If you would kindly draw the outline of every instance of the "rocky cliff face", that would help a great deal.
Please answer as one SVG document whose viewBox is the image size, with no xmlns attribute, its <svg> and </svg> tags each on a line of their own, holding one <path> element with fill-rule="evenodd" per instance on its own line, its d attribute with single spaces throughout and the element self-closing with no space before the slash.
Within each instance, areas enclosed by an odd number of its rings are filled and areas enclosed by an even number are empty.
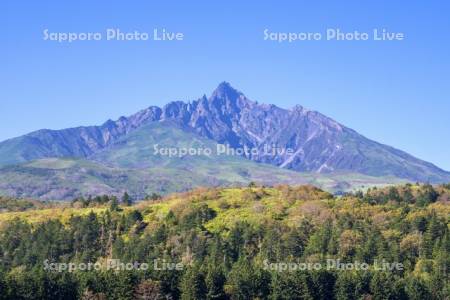
<svg viewBox="0 0 450 300">
<path fill-rule="evenodd" d="M 236 148 L 256 149 L 259 151 L 249 151 L 247 158 L 255 161 L 267 163 L 298 171 L 312 171 L 324 173 L 342 171 L 351 171 L 369 175 L 382 176 L 390 175 L 413 180 L 436 182 L 449 180 L 449 173 L 444 171 L 433 165 L 418 159 L 400 150 L 372 141 L 318 112 L 308 110 L 299 105 L 288 110 L 280 108 L 274 105 L 259 104 L 246 98 L 243 94 L 231 87 L 228 83 L 224 82 L 219 85 L 209 98 L 204 97 L 192 103 L 175 102 L 168 105 L 163 108 L 162 118 L 176 119 L 185 126 L 190 127 L 201 135 Z M 266 151 L 274 148 L 284 150 L 291 149 L 291 153 L 280 151 Z"/>
<path fill-rule="evenodd" d="M 27 135 L 0 143 L 0 164 L 11 164 L 44 157 L 87 157 L 112 144 L 119 138 L 149 122 L 169 120 L 178 124 L 183 128 L 220 143 L 229 145 L 233 148 L 252 149 L 245 155 L 248 159 L 298 171 L 312 171 L 321 173 L 347 171 L 377 176 L 391 175 L 412 180 L 431 182 L 450 181 L 450 174 L 429 163 L 425 162 L 397 149 L 369 140 L 356 132 L 317 112 L 308 110 L 299 105 L 289 109 L 283 109 L 273 105 L 262 104 L 249 100 L 245 95 L 231 87 L 228 83 L 222 82 L 209 98 L 204 96 L 198 100 L 189 103 L 181 102 L 171 102 L 162 108 L 150 107 L 128 117 L 122 117 L 116 121 L 108 121 L 100 126 L 83 127 L 61 130 L 40 130 Z"/>
</svg>

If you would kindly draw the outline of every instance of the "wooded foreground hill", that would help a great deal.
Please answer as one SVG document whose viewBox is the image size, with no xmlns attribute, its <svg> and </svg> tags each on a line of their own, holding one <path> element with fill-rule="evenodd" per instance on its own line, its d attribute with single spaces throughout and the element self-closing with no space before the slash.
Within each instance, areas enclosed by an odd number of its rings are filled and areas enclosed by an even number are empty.
<svg viewBox="0 0 450 300">
<path fill-rule="evenodd" d="M 291 186 L 201 189 L 133 204 L 118 202 L 117 198 L 105 196 L 88 199 L 77 199 L 70 204 L 27 205 L 25 199 L 16 206 L 13 199 L 0 199 L 3 206 L 0 215 L 0 299 L 447 299 L 450 295 L 450 185 L 406 185 L 374 189 L 338 197 L 311 186 Z M 301 270 L 292 267 L 308 264 L 325 264 L 330 259 L 344 263 L 367 263 L 367 269 L 347 270 L 322 268 Z M 45 269 L 51 263 L 97 263 L 100 267 L 96 270 L 57 271 Z M 149 263 L 148 270 L 107 270 L 108 259 L 118 259 L 122 262 Z M 156 270 L 154 261 L 183 265 L 180 270 Z M 401 269 L 391 270 L 380 268 L 380 262 L 402 265 Z"/>
</svg>

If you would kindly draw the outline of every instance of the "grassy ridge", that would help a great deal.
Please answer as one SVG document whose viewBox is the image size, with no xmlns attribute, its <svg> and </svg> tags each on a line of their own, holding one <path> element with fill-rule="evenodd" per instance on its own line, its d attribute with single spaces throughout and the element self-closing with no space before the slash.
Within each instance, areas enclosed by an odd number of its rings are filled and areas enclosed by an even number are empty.
<svg viewBox="0 0 450 300">
<path fill-rule="evenodd" d="M 185 148 L 216 149 L 217 143 L 181 129 L 174 124 L 155 122 L 143 126 L 118 140 L 111 146 L 86 159 L 62 158 L 47 158 L 0 168 L 0 195 L 24 198 L 25 197 L 38 198 L 42 200 L 69 200 L 81 196 L 108 194 L 120 195 L 127 190 L 135 199 L 142 199 L 150 193 L 166 194 L 189 190 L 196 187 L 241 186 L 253 181 L 260 184 L 271 185 L 280 183 L 293 185 L 312 184 L 331 192 L 346 192 L 351 190 L 404 182 L 400 179 L 392 177 L 374 177 L 346 172 L 327 174 L 294 172 L 271 165 L 253 162 L 242 157 L 226 155 L 190 155 L 182 157 L 171 157 L 154 152 L 155 144 L 160 148 Z"/>
<path fill-rule="evenodd" d="M 124 214 L 131 210 L 136 209 L 142 213 L 145 222 L 155 225 L 163 221 L 170 211 L 180 215 L 183 210 L 205 204 L 217 213 L 215 218 L 205 223 L 205 228 L 213 232 L 224 232 L 235 224 L 244 220 L 249 223 L 256 224 L 273 221 L 281 221 L 285 224 L 291 226 L 306 218 L 319 222 L 328 217 L 347 214 L 373 222 L 382 219 L 386 222 L 398 217 L 405 206 L 399 205 L 392 201 L 382 204 L 374 205 L 370 203 L 360 201 L 354 196 L 335 197 L 331 194 L 312 186 L 291 187 L 286 185 L 282 185 L 272 188 L 265 187 L 233 188 L 200 188 L 188 192 L 171 194 L 161 200 L 140 202 L 131 207 L 122 207 Z M 29 223 L 39 223 L 54 219 L 66 223 L 72 216 L 84 216 L 90 213 L 101 214 L 107 210 L 108 206 L 99 206 L 80 208 L 73 207 L 67 203 L 60 203 L 51 208 L 36 209 L 25 211 L 0 213 L 0 223 L 8 222 L 16 218 L 22 219 Z M 422 208 L 412 204 L 407 204 L 411 209 L 405 217 L 410 220 L 420 214 L 425 215 L 433 212 L 446 219 L 450 219 L 450 203 L 446 200 L 447 194 L 446 189 L 441 189 L 441 200 Z M 408 185 L 417 194 L 421 193 L 421 185 Z M 388 193 L 386 189 L 371 189 L 368 194 L 375 193 Z M 402 190 L 404 186 L 398 186 L 397 189 Z"/>
</svg>

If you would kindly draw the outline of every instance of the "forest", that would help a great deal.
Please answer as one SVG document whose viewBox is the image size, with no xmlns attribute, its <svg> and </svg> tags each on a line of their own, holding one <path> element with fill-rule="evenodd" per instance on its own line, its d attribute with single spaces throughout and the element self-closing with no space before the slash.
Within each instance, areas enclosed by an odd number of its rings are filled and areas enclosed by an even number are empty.
<svg viewBox="0 0 450 300">
<path fill-rule="evenodd" d="M 163 197 L 153 193 L 145 201 L 134 202 L 126 192 L 121 198 L 107 195 L 75 199 L 69 203 L 39 203 L 32 200 L 0 198 L 0 299 L 450 299 L 450 185 L 409 184 L 376 188 L 335 196 L 312 186 L 261 186 L 252 184 L 239 188 L 202 188 Z M 338 262 L 343 268 L 330 267 L 330 262 Z"/>
</svg>

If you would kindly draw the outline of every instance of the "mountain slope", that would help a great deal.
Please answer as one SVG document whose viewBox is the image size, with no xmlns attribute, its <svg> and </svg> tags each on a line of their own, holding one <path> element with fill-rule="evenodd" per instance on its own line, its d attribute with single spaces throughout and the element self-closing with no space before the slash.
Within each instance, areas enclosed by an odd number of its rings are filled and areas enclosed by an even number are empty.
<svg viewBox="0 0 450 300">
<path fill-rule="evenodd" d="M 288 170 L 279 169 L 270 165 L 260 164 L 241 158 L 229 164 L 218 166 L 205 163 L 201 164 L 195 169 L 186 169 L 187 163 L 182 167 L 162 167 L 135 169 L 109 167 L 89 160 L 77 159 L 47 158 L 13 166 L 0 167 L 0 196 L 7 196 L 19 198 L 31 198 L 45 200 L 71 200 L 80 196 L 99 195 L 105 194 L 120 196 L 126 191 L 135 199 L 141 199 L 154 192 L 161 194 L 186 191 L 195 187 L 238 186 L 244 186 L 253 181 L 264 185 L 283 184 L 295 185 L 306 184 L 311 184 L 333 193 L 340 193 L 357 189 L 364 189 L 370 186 L 381 186 L 405 182 L 397 178 L 364 176 L 360 174 L 350 173 L 321 174 L 315 173 L 300 173 Z"/>
<path fill-rule="evenodd" d="M 105 194 L 121 196 L 126 190 L 133 198 L 140 199 L 154 192 L 162 194 L 185 191 L 198 186 L 215 186 L 246 185 L 252 181 L 268 185 L 281 184 L 281 183 L 294 185 L 310 183 L 332 192 L 341 192 L 375 185 L 380 186 L 402 181 L 395 178 L 373 177 L 350 173 L 329 174 L 301 173 L 283 169 L 270 165 L 251 161 L 239 156 L 208 155 L 165 156 L 154 152 L 154 145 L 158 143 L 158 147 L 193 147 L 201 149 L 214 149 L 218 146 L 214 141 L 204 138 L 193 132 L 188 132 L 175 123 L 167 121 L 150 122 L 119 138 L 101 151 L 84 159 L 50 158 L 36 160 L 22 164 L 0 168 L 0 194 L 17 197 L 29 197 L 47 200 L 69 200 L 81 196 Z"/>
<path fill-rule="evenodd" d="M 253 149 L 243 157 L 251 160 L 301 172 L 331 173 L 348 172 L 374 176 L 392 176 L 414 181 L 429 182 L 443 182 L 450 181 L 450 173 L 397 149 L 373 141 L 321 114 L 298 106 L 291 109 L 282 109 L 274 105 L 260 104 L 247 98 L 225 82 L 219 85 L 209 98 L 205 96 L 196 101 L 187 103 L 178 101 L 169 103 L 162 108 L 150 107 L 127 118 L 123 117 L 116 121 L 109 121 L 100 126 L 83 127 L 60 130 L 42 130 L 0 143 L 0 166 L 10 165 L 42 158 L 65 157 L 96 159 L 117 166 L 123 166 L 121 162 L 128 160 L 127 155 L 111 152 L 122 149 L 115 143 L 130 136 L 134 137 L 136 145 L 145 144 L 151 136 L 133 136 L 133 132 L 150 123 L 176 124 L 183 134 L 195 133 L 216 143 L 227 144 L 236 149 Z M 144 165 L 150 167 L 164 164 L 158 159 L 140 161 L 143 149 L 135 151 L 134 165 L 124 164 L 133 168 Z M 292 151 L 291 155 L 285 151 L 270 153 L 266 151 L 268 147 Z M 217 166 L 222 162 L 210 161 Z M 170 146 L 176 146 L 176 142 L 172 141 Z M 108 152 L 108 160 L 103 156 Z"/>
<path fill-rule="evenodd" d="M 146 122 L 158 120 L 161 114 L 161 109 L 154 107 L 137 113 L 127 118 L 123 117 L 116 121 L 109 120 L 100 126 L 93 126 L 72 128 L 60 130 L 51 130 L 45 129 L 36 131 L 26 135 L 4 141 L 0 143 L 0 166 L 15 164 L 41 158 L 64 157 L 86 157 L 102 149 L 114 141 L 118 138 L 131 132 Z"/>
<path fill-rule="evenodd" d="M 260 162 L 268 163 L 297 171 L 306 171 L 324 173 L 340 171 L 351 171 L 373 176 L 394 176 L 416 181 L 431 182 L 444 182 L 450 180 L 450 173 L 397 149 L 369 140 L 356 132 L 317 112 L 308 110 L 300 106 L 287 110 L 271 105 L 259 104 L 248 99 L 241 93 L 232 88 L 228 83 L 221 83 L 209 98 L 204 97 L 193 103 L 174 102 L 164 107 L 162 117 L 175 119 L 199 133 L 220 143 L 226 143 L 238 148 L 259 149 L 256 154 L 250 153 L 247 158 Z M 263 149 L 269 145 L 273 145 L 282 149 L 290 149 L 294 150 L 294 155 L 284 154 L 267 154 Z"/>
</svg>

